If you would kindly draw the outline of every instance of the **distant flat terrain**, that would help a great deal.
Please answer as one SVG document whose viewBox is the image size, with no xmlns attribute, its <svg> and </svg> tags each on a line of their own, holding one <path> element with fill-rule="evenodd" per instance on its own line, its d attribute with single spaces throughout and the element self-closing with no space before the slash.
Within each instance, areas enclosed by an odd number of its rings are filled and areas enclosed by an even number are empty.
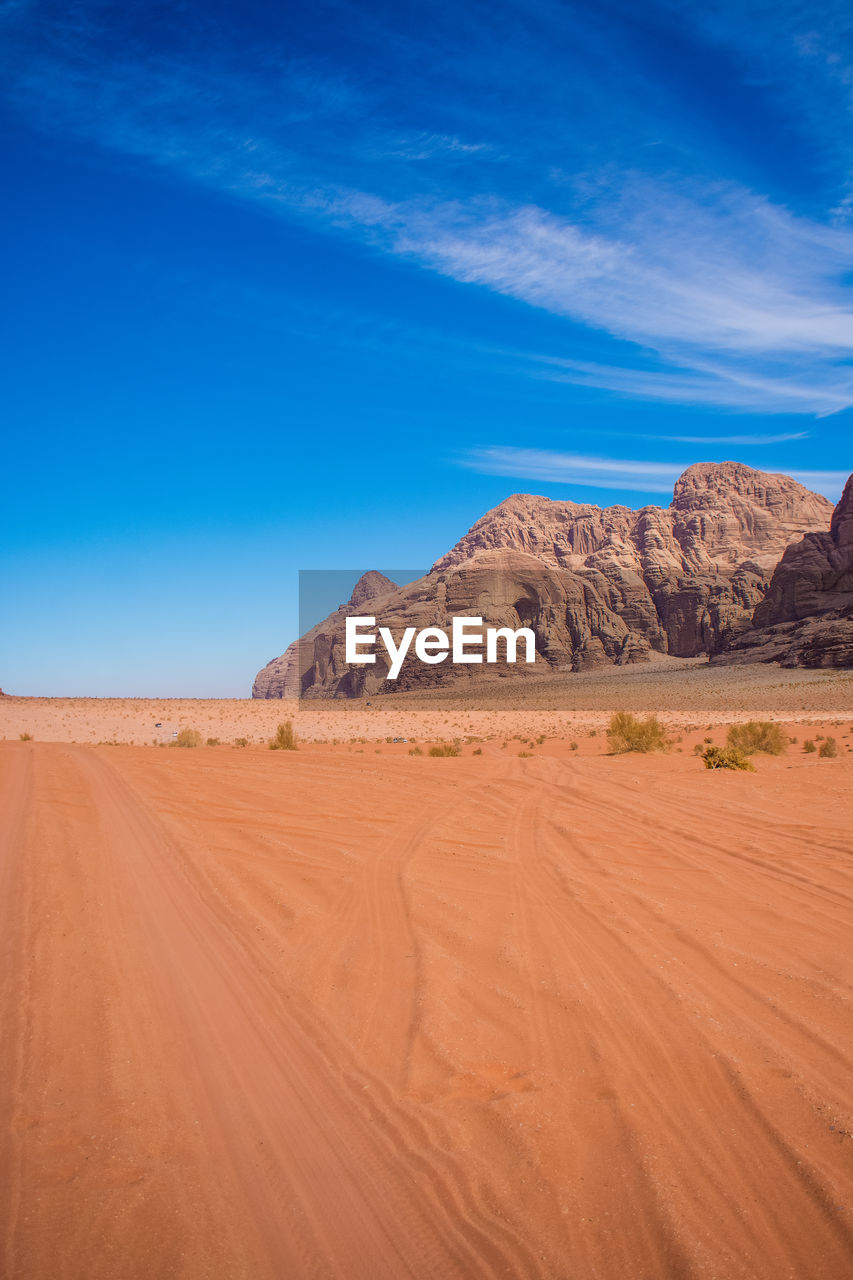
<svg viewBox="0 0 853 1280">
<path fill-rule="evenodd" d="M 30 732 L 37 740 L 149 744 L 170 742 L 174 733 L 187 726 L 227 744 L 244 737 L 251 743 L 265 742 L 283 719 L 292 718 L 303 740 L 322 741 L 403 737 L 433 741 L 458 734 L 488 737 L 568 733 L 605 725 L 612 710 L 661 713 L 672 725 L 703 725 L 710 720 L 720 724 L 758 714 L 805 721 L 853 719 L 853 671 L 786 670 L 770 664 L 730 667 L 710 666 L 706 661 L 665 659 L 654 663 L 555 676 L 545 680 L 521 677 L 496 680 L 474 691 L 463 684 L 430 694 L 380 695 L 368 700 L 312 700 L 73 698 L 0 697 L 0 739 L 17 739 L 21 732 Z"/>
<path fill-rule="evenodd" d="M 853 866 L 853 762 L 841 731 L 842 758 L 821 761 L 795 745 L 751 774 L 708 773 L 688 751 L 702 733 L 684 736 L 681 755 L 600 757 L 601 737 L 548 740 L 524 758 L 494 738 L 458 758 L 411 757 L 401 744 L 182 750 L 14 741 L 0 742 L 0 1244 L 4 1276 L 30 1280 L 134 1280 L 145 1277 L 378 1280 L 492 1277 L 625 1280 L 848 1280 L 853 1254 L 851 1105 Z M 198 727 L 212 704 L 192 703 Z"/>
</svg>

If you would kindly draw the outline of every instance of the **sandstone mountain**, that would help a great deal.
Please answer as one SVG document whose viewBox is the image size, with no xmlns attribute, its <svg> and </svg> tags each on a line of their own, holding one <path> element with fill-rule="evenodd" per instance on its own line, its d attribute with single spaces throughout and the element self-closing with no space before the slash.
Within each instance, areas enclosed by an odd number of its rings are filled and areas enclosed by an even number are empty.
<svg viewBox="0 0 853 1280">
<path fill-rule="evenodd" d="M 253 690 L 254 697 L 313 696 L 355 696 L 482 676 L 483 668 L 428 667 L 408 658 L 395 684 L 385 681 L 386 664 L 348 669 L 344 663 L 343 622 L 348 613 L 364 612 L 364 602 L 397 636 L 405 626 L 446 626 L 452 616 L 481 616 L 487 626 L 530 626 L 536 634 L 538 671 L 576 671 L 603 664 L 644 661 L 652 651 L 687 657 L 722 650 L 729 636 L 744 629 L 769 585 L 774 568 L 789 544 L 828 528 L 833 504 L 787 477 L 762 473 L 737 463 L 693 465 L 678 479 L 669 508 L 600 507 L 527 495 L 513 495 L 487 514 L 420 580 L 397 589 L 380 575 L 366 574 L 348 602 L 260 672 Z M 531 669 L 520 666 L 513 673 L 529 674 Z"/>
<path fill-rule="evenodd" d="M 766 594 L 755 609 L 751 623 L 738 625 L 724 640 L 724 652 L 714 658 L 719 662 L 777 661 L 785 667 L 853 667 L 853 479 L 852 475 L 832 516 L 829 532 L 808 533 L 803 539 L 787 548 L 774 572 Z"/>
</svg>

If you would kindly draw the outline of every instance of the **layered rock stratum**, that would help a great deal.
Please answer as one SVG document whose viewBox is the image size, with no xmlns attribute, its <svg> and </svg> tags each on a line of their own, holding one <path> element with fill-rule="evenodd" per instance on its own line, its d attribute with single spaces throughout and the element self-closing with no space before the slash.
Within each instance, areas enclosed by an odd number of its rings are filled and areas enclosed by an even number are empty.
<svg viewBox="0 0 853 1280">
<path fill-rule="evenodd" d="M 724 640 L 723 651 L 714 658 L 720 662 L 774 661 L 785 667 L 853 667 L 853 480 L 851 476 L 833 513 L 829 532 L 809 532 L 802 540 L 788 547 L 779 561 L 763 599 L 757 605 L 750 623 L 739 623 Z"/>
<path fill-rule="evenodd" d="M 386 681 L 387 667 L 380 650 L 373 667 L 347 667 L 344 661 L 344 624 L 348 614 L 373 613 L 398 637 L 406 626 L 447 628 L 453 616 L 480 616 L 486 626 L 531 627 L 536 635 L 537 665 L 512 667 L 513 674 L 578 671 L 608 663 L 623 664 L 647 660 L 653 652 L 685 657 L 721 652 L 732 636 L 744 634 L 786 548 L 811 533 L 827 537 L 833 504 L 785 475 L 761 473 L 736 462 L 692 465 L 678 480 L 669 507 L 603 507 L 516 493 L 488 512 L 420 580 L 399 588 L 378 573 L 365 574 L 350 599 L 257 674 L 253 697 L 330 696 L 349 697 L 493 676 L 493 668 L 426 666 L 408 657 L 396 682 Z"/>
</svg>

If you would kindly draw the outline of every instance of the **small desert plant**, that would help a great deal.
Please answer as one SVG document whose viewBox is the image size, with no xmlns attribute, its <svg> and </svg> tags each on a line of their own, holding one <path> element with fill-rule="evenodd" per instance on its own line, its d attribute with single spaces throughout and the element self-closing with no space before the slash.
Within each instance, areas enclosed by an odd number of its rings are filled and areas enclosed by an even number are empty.
<svg viewBox="0 0 853 1280">
<path fill-rule="evenodd" d="M 701 743 L 696 743 L 694 746 L 694 755 L 699 756 L 704 756 L 705 752 L 705 749 Z"/>
<path fill-rule="evenodd" d="M 524 751 L 520 751 L 518 754 L 519 758 L 531 758 L 532 754 L 531 752 Z"/>
<path fill-rule="evenodd" d="M 428 753 L 430 757 L 454 757 L 459 756 L 460 750 L 458 746 L 454 744 L 443 744 L 431 746 Z"/>
<path fill-rule="evenodd" d="M 482 748 L 479 747 L 474 750 L 472 754 L 475 756 L 480 756 L 484 753 L 482 753 Z"/>
<path fill-rule="evenodd" d="M 617 712 L 611 718 L 607 734 L 611 752 L 618 754 L 632 752 L 646 753 L 666 750 L 669 745 L 665 728 L 653 714 L 642 720 L 626 712 Z"/>
<path fill-rule="evenodd" d="M 423 752 L 420 746 L 415 746 L 409 750 L 409 756 L 423 756 Z"/>
<path fill-rule="evenodd" d="M 195 748 L 202 746 L 202 738 L 200 733 L 193 729 L 181 729 L 174 740 L 174 746 L 185 748 Z"/>
<path fill-rule="evenodd" d="M 19 734 L 19 741 L 28 741 L 33 740 L 33 735 L 28 732 L 23 732 Z"/>
<path fill-rule="evenodd" d="M 838 755 L 838 746 L 835 738 L 828 735 L 822 743 L 818 753 L 820 758 L 836 758 Z"/>
<path fill-rule="evenodd" d="M 803 751 L 806 753 L 814 753 L 817 749 L 814 741 L 810 739 L 806 739 L 803 744 Z"/>
<path fill-rule="evenodd" d="M 278 724 L 276 734 L 273 738 L 269 740 L 269 747 L 273 750 L 296 750 L 297 746 L 292 724 L 290 720 Z"/>
<path fill-rule="evenodd" d="M 572 751 L 576 751 L 579 749 L 579 745 L 576 741 L 572 741 L 569 745 L 569 749 Z"/>
<path fill-rule="evenodd" d="M 702 754 L 702 758 L 707 769 L 726 769 L 746 771 L 755 771 L 754 767 L 746 755 L 736 748 L 716 746 L 712 745 L 706 748 Z"/>
<path fill-rule="evenodd" d="M 778 724 L 768 721 L 750 721 L 743 724 L 730 726 L 727 736 L 727 746 L 747 755 L 760 754 L 779 755 L 786 751 L 788 745 L 786 736 Z"/>
<path fill-rule="evenodd" d="M 244 737 L 239 737 L 234 740 L 233 746 L 235 747 L 244 748 L 248 746 L 248 738 Z"/>
<path fill-rule="evenodd" d="M 209 747 L 214 747 L 220 745 L 220 740 L 215 737 L 208 737 L 205 744 Z"/>
</svg>

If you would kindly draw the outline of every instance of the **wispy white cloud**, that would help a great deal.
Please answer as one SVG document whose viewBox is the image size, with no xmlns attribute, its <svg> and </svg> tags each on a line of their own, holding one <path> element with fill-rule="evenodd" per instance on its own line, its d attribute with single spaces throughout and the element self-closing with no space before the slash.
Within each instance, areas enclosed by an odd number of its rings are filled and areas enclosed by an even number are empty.
<svg viewBox="0 0 853 1280">
<path fill-rule="evenodd" d="M 670 492 L 675 481 L 688 464 L 661 463 L 611 459 L 535 449 L 507 447 L 474 449 L 459 459 L 461 465 L 482 473 L 544 482 L 648 492 Z"/>
<path fill-rule="evenodd" d="M 689 463 L 655 462 L 608 458 L 561 452 L 505 446 L 471 450 L 458 459 L 459 464 L 484 474 L 503 476 L 546 483 L 654 493 L 668 493 Z M 790 475 L 806 486 L 834 500 L 838 498 L 849 475 L 847 471 L 829 470 L 818 471 L 767 467 L 761 470 Z"/>
<path fill-rule="evenodd" d="M 760 434 L 708 435 L 704 436 L 688 435 L 646 435 L 641 438 L 678 443 L 686 443 L 702 445 L 730 444 L 734 445 L 763 446 L 808 439 L 808 432 L 795 432 L 796 433 Z"/>
</svg>

